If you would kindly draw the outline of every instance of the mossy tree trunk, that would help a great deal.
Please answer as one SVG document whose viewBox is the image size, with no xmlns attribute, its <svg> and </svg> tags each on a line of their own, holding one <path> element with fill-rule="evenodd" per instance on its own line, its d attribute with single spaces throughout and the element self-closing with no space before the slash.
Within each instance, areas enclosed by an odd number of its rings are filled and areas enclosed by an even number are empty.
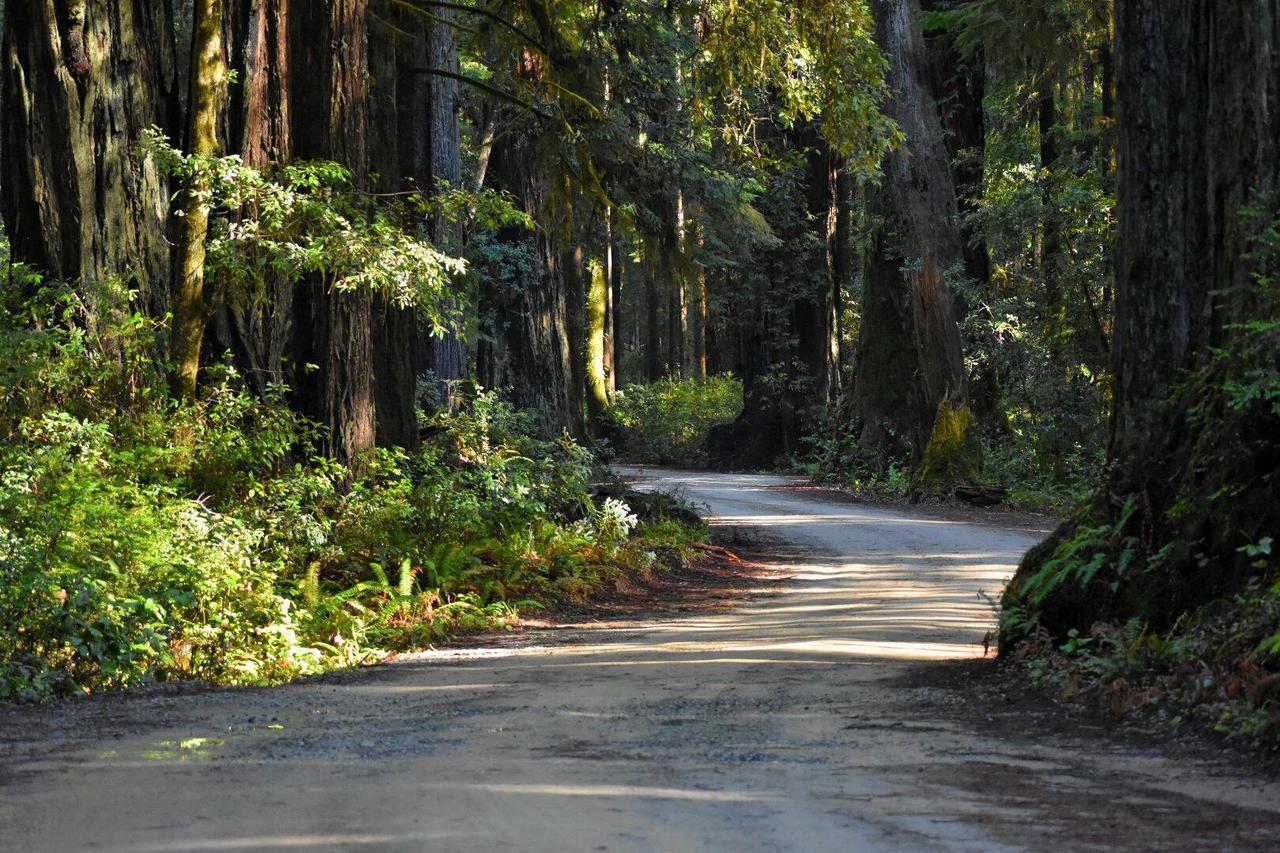
<svg viewBox="0 0 1280 853">
<path fill-rule="evenodd" d="M 589 424 L 593 431 L 599 432 L 609 403 L 609 390 L 606 369 L 606 325 L 609 288 L 605 266 L 594 262 L 589 265 L 589 286 L 586 302 L 586 400 Z"/>
<path fill-rule="evenodd" d="M 892 94 L 885 108 L 904 133 L 906 141 L 886 158 L 883 177 L 868 199 L 871 215 L 881 222 L 866 251 L 864 303 L 852 408 L 860 429 L 861 450 L 870 463 L 883 466 L 896 457 L 907 457 L 917 466 L 923 461 L 940 404 L 946 399 L 961 407 L 967 405 L 967 390 L 955 301 L 945 279 L 949 271 L 964 261 L 955 187 L 936 104 L 926 86 L 926 68 L 918 0 L 880 0 L 874 6 L 877 22 L 877 40 L 890 62 L 886 81 Z"/>
<path fill-rule="evenodd" d="M 83 293 L 92 311 L 98 312 L 95 286 L 120 276 L 136 291 L 142 307 L 153 316 L 162 316 L 168 307 L 171 264 L 167 228 L 170 205 L 167 181 L 134 149 L 144 130 L 157 125 L 173 138 L 179 125 L 177 60 L 170 3 L 153 0 L 28 0 L 6 3 L 0 93 L 0 207 L 15 258 L 59 280 L 84 283 Z"/>
<path fill-rule="evenodd" d="M 1255 238 L 1275 216 L 1280 179 L 1280 1 L 1264 0 L 1171 5 L 1160 0 L 1117 0 L 1119 190 L 1116 304 L 1112 358 L 1114 398 L 1106 482 L 1084 513 L 1027 555 L 1005 595 L 1004 650 L 1020 638 L 1030 620 L 1060 637 L 1073 628 L 1087 630 L 1096 622 L 1137 618 L 1161 629 L 1188 609 L 1238 589 L 1257 571 L 1247 548 L 1280 529 L 1280 417 L 1267 400 L 1240 398 L 1233 393 L 1277 368 L 1274 334 L 1257 335 L 1248 324 L 1274 329 L 1280 318 L 1276 297 L 1257 284 L 1259 274 L 1275 275 L 1275 250 L 1260 253 Z M 1083 561 L 1105 560 L 1087 584 L 1075 575 Z M 1247 210 L 1252 207 L 1266 211 L 1260 223 Z"/>
<path fill-rule="evenodd" d="M 192 397 L 196 390 L 202 344 L 209 313 L 205 298 L 205 264 L 210 212 L 199 196 L 207 189 L 198 172 L 191 177 L 181 196 L 175 273 L 170 309 L 172 314 L 169 359 L 171 365 L 169 379 L 171 393 L 178 398 Z M 224 0 L 195 0 L 193 16 L 194 31 L 189 84 L 189 116 L 186 148 L 190 154 L 207 159 L 220 153 L 219 124 L 228 76 L 228 70 L 223 39 L 225 8 Z"/>
</svg>

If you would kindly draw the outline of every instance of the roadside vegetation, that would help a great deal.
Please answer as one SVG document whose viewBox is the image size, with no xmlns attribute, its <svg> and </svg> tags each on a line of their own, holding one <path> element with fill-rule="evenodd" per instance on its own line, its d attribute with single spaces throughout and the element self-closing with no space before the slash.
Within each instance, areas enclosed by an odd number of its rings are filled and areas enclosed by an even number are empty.
<svg viewBox="0 0 1280 853">
<path fill-rule="evenodd" d="M 712 428 L 735 421 L 743 409 L 742 383 L 730 374 L 699 378 L 682 379 L 671 377 L 649 384 L 634 384 L 619 390 L 608 410 L 620 457 L 627 461 L 661 465 L 705 466 L 710 463 L 708 444 Z"/>
<path fill-rule="evenodd" d="M 7 290 L 0 329 L 0 698 L 29 700 L 186 677 L 226 684 L 264 684 L 375 660 L 386 650 L 422 648 L 463 631 L 510 626 L 523 610 L 590 598 L 623 573 L 662 570 L 658 552 L 678 551 L 702 535 L 700 529 L 653 515 L 642 525 L 623 500 L 592 498 L 593 454 L 572 439 L 539 439 L 535 414 L 517 410 L 495 393 L 481 392 L 422 423 L 428 438 L 417 453 L 379 449 L 348 468 L 317 452 L 320 427 L 287 408 L 285 387 L 258 399 L 230 364 L 210 365 L 209 380 L 194 399 L 173 401 L 150 355 L 160 325 L 129 309 L 125 293 L 104 291 L 95 295 L 113 321 L 87 326 L 81 296 L 13 267 L 2 272 L 22 285 Z"/>
<path fill-rule="evenodd" d="M 1202 733 L 1248 749 L 1260 749 L 1272 756 L 1280 754 L 1280 609 L 1280 587 L 1272 560 L 1266 574 L 1274 580 L 1255 582 L 1231 597 L 1220 599 L 1183 615 L 1171 628 L 1156 630 L 1137 618 L 1123 623 L 1096 623 L 1088 630 L 1070 629 L 1064 643 L 1041 631 L 1033 631 L 1008 656 L 1009 663 L 1030 680 L 1061 700 L 1089 703 L 1121 718 L 1134 717 L 1164 731 Z M 1270 554 L 1270 541 L 1258 546 L 1258 552 Z"/>
</svg>

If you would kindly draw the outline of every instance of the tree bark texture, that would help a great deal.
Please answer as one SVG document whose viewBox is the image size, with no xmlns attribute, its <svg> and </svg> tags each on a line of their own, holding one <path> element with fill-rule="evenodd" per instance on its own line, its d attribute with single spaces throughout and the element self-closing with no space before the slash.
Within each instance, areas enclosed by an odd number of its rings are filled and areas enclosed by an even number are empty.
<svg viewBox="0 0 1280 853">
<path fill-rule="evenodd" d="M 1191 470 L 1197 446 L 1184 418 L 1172 416 L 1166 402 L 1188 373 L 1209 358 L 1208 348 L 1228 343 L 1235 325 L 1253 317 L 1258 305 L 1250 296 L 1257 267 L 1251 256 L 1253 231 L 1242 211 L 1278 188 L 1280 168 L 1280 1 L 1262 0 L 1180 4 L 1176 12 L 1157 0 L 1119 0 L 1117 12 L 1121 90 L 1119 106 L 1119 232 L 1115 332 L 1113 336 L 1114 410 L 1109 455 L 1115 465 L 1111 488 L 1114 494 L 1140 494 L 1149 505 L 1153 524 Z M 1257 530 L 1257 519 L 1238 518 L 1241 534 Z M 1224 538 L 1236 532 L 1218 527 L 1211 535 Z"/>
<path fill-rule="evenodd" d="M 183 189 L 176 250 L 177 260 L 171 298 L 171 324 L 169 361 L 172 365 L 169 379 L 171 392 L 177 398 L 191 398 L 196 392 L 202 345 L 209 314 L 205 298 L 205 266 L 209 225 L 209 210 L 200 203 L 198 195 L 204 188 L 194 176 Z M 197 0 L 194 4 L 194 32 L 190 74 L 189 116 L 186 148 L 190 154 L 211 159 L 220 153 L 219 126 L 228 75 L 223 37 L 225 6 L 222 0 Z"/>
<path fill-rule="evenodd" d="M 170 203 L 167 182 L 135 148 L 144 130 L 156 125 L 174 139 L 178 125 L 177 73 L 171 4 L 157 0 L 30 0 L 6 4 L 0 94 L 0 207 L 15 258 L 59 280 L 85 283 L 84 294 L 94 309 L 94 285 L 118 276 L 137 289 L 140 303 L 153 316 L 162 316 L 167 307 L 170 276 L 170 247 L 166 237 Z"/>
<path fill-rule="evenodd" d="M 509 389 L 515 405 L 538 411 L 543 432 L 553 437 L 566 430 L 577 436 L 585 432 L 582 410 L 573 406 L 573 353 L 569 323 L 569 286 L 562 262 L 566 254 L 552 237 L 563 238 L 568 229 L 555 219 L 569 215 L 563 210 L 552 210 L 550 178 L 539 161 L 537 129 L 527 128 L 508 133 L 495 144 L 488 176 L 495 186 L 513 193 L 527 214 L 549 225 L 533 234 L 518 228 L 506 228 L 497 238 L 523 247 L 538 260 L 517 281 L 501 282 L 485 291 L 481 314 L 488 340 L 480 347 L 479 373 L 482 384 L 489 388 Z"/>
<path fill-rule="evenodd" d="M 456 188 L 461 186 L 461 142 L 458 106 L 458 82 L 451 77 L 433 74 L 428 76 L 430 113 L 431 191 L 441 184 Z M 427 67 L 459 74 L 459 56 L 455 29 L 449 25 L 456 13 L 452 9 L 439 8 L 431 11 L 438 20 L 431 21 L 427 28 Z M 468 350 L 459 330 L 451 329 L 434 341 L 434 368 L 438 379 L 444 384 L 464 379 L 470 374 Z M 462 225 L 460 221 L 452 222 L 437 216 L 432 224 L 431 235 L 437 246 L 447 254 L 458 251 L 462 242 Z"/>
<path fill-rule="evenodd" d="M 1280 528 L 1280 417 L 1266 405 L 1239 410 L 1225 402 L 1227 383 L 1246 379 L 1237 357 L 1218 357 L 1245 336 L 1241 324 L 1253 319 L 1276 320 L 1276 303 L 1260 296 L 1253 239 L 1258 228 L 1243 211 L 1252 204 L 1272 205 L 1280 182 L 1280 1 L 1266 0 L 1171 4 L 1157 0 L 1118 0 L 1117 13 L 1119 187 L 1116 307 L 1112 357 L 1114 396 L 1107 481 L 1083 522 L 1070 522 L 1027 556 L 1005 595 L 1006 607 L 1032 607 L 1041 624 L 1056 636 L 1100 622 L 1137 618 L 1161 629 L 1188 609 L 1238 589 L 1252 575 L 1252 559 L 1239 550 Z M 1060 582 L 1042 602 L 1025 598 L 1026 586 L 1082 524 L 1114 527 L 1117 545 L 1091 584 Z"/>
<path fill-rule="evenodd" d="M 283 163 L 292 160 L 291 120 L 289 92 L 293 84 L 288 25 L 291 3 L 298 0 L 229 0 L 231 61 L 237 72 L 238 85 L 232 87 L 228 119 L 228 150 L 238 150 L 248 165 L 261 167 L 271 163 Z"/>
<path fill-rule="evenodd" d="M 329 159 L 348 166 L 358 187 L 368 186 L 368 144 L 369 70 L 367 50 L 368 0 L 335 0 L 331 3 L 296 4 L 289 17 L 291 52 L 297 63 L 310 71 L 306 83 L 296 79 L 289 108 L 293 121 L 294 155 L 306 159 Z M 363 453 L 374 446 L 376 417 L 372 310 L 373 296 L 366 292 L 335 293 L 328 281 L 316 279 L 300 284 L 296 293 L 295 380 L 299 408 L 326 427 L 329 437 L 323 450 L 345 464 L 354 465 Z"/>
<path fill-rule="evenodd" d="M 371 171 L 378 175 L 378 191 L 399 192 L 430 184 L 430 81 L 419 71 L 426 63 L 428 29 L 435 24 L 400 8 L 388 0 L 375 0 L 369 35 L 369 57 L 371 82 L 369 143 Z M 417 311 L 401 307 L 381 295 L 374 295 L 372 310 L 376 382 L 376 435 L 379 446 L 415 449 L 420 445 L 417 412 L 417 384 L 420 371 L 420 347 Z"/>
<path fill-rule="evenodd" d="M 864 301 L 852 411 L 861 425 L 860 441 L 864 455 L 882 465 L 894 456 L 908 456 L 919 462 L 927 445 L 939 404 L 946 398 L 965 402 L 966 386 L 955 305 L 944 276 L 963 259 L 955 187 L 936 105 L 925 85 L 924 45 L 920 29 L 918 0 L 879 0 L 874 6 L 877 22 L 877 40 L 889 61 L 887 81 L 891 95 L 884 108 L 905 134 L 905 142 L 885 159 L 882 182 L 872 191 L 868 207 L 882 223 L 874 234 L 866 256 Z"/>
<path fill-rule="evenodd" d="M 227 25 L 224 37 L 234 77 L 223 122 L 225 151 L 239 153 L 247 165 L 259 168 L 290 161 L 293 155 L 290 93 L 293 83 L 288 23 L 291 0 L 227 0 Z M 263 283 L 261 293 L 230 293 L 215 312 L 215 341 L 220 348 L 231 350 L 251 387 L 261 396 L 272 384 L 294 384 L 289 362 L 292 340 L 295 284 L 281 276 Z"/>
</svg>

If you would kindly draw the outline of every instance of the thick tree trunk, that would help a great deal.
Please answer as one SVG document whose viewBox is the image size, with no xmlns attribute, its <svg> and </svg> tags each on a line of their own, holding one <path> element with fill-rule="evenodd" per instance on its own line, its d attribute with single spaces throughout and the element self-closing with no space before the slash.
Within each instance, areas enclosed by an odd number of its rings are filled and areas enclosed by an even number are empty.
<svg viewBox="0 0 1280 853">
<path fill-rule="evenodd" d="M 543 432 L 551 437 L 566 431 L 581 436 L 585 430 L 582 408 L 574 406 L 572 348 L 569 326 L 568 279 L 561 263 L 565 255 L 549 236 L 568 233 L 563 223 L 551 222 L 534 235 L 514 227 L 499 234 L 499 239 L 518 245 L 538 260 L 531 267 L 517 271 L 517 278 L 487 288 L 481 317 L 485 323 L 478 370 L 482 384 L 489 388 L 509 389 L 515 405 L 539 412 Z M 490 177 L 496 187 L 512 192 L 528 215 L 547 224 L 549 188 L 535 152 L 538 144 L 535 128 L 510 132 L 496 142 L 490 166 Z"/>
<path fill-rule="evenodd" d="M 336 0 L 326 4 L 300 4 L 293 9 L 289 20 L 291 51 L 300 65 L 310 70 L 307 80 L 295 79 L 290 107 L 295 155 L 302 158 L 331 159 L 349 167 L 358 186 L 368 186 L 368 115 L 367 0 Z M 327 428 L 328 438 L 324 450 L 345 464 L 355 465 L 363 453 L 374 446 L 376 413 L 371 294 L 366 292 L 336 293 L 325 280 L 314 280 L 298 285 L 295 343 L 295 381 L 299 408 Z"/>
<path fill-rule="evenodd" d="M 461 186 L 461 141 L 457 97 L 458 82 L 445 75 L 433 74 L 429 76 L 430 92 L 431 190 L 441 184 L 456 188 Z M 427 67 L 455 74 L 459 74 L 459 57 L 455 28 L 449 25 L 455 14 L 453 9 L 439 8 L 431 11 L 437 19 L 428 26 Z M 450 328 L 444 335 L 434 340 L 434 369 L 446 395 L 457 381 L 467 378 L 470 373 L 468 350 L 459 330 Z M 436 245 L 447 254 L 458 252 L 462 242 L 462 223 L 437 216 L 432 224 L 431 234 Z"/>
<path fill-rule="evenodd" d="M 291 160 L 292 152 L 290 106 L 291 68 L 287 22 L 290 0 L 229 0 L 225 39 L 235 80 L 227 104 L 224 147 L 228 152 L 239 152 L 247 165 L 261 168 Z M 262 293 L 234 294 L 215 310 L 215 335 L 217 347 L 232 350 L 247 382 L 262 396 L 272 385 L 294 381 L 287 364 L 292 343 L 294 283 L 282 276 L 262 282 Z"/>
<path fill-rule="evenodd" d="M 1251 576 L 1253 559 L 1240 550 L 1280 528 L 1280 417 L 1269 403 L 1227 405 L 1230 383 L 1250 381 L 1250 370 L 1274 369 L 1274 355 L 1252 356 L 1238 346 L 1251 335 L 1242 323 L 1279 320 L 1274 295 L 1268 301 L 1255 281 L 1260 262 L 1253 241 L 1260 227 L 1245 210 L 1260 205 L 1276 217 L 1274 193 L 1280 188 L 1280 1 L 1259 0 L 1173 5 L 1157 0 L 1118 0 L 1119 237 L 1113 350 L 1114 398 L 1107 482 L 1082 525 L 1110 528 L 1105 565 L 1086 586 L 1070 576 L 1046 590 L 1028 594 L 1029 583 L 1055 555 L 1071 569 L 1073 556 L 1062 548 L 1079 524 L 1068 524 L 1026 557 L 1005 597 L 1006 609 L 1025 611 L 1056 636 L 1100 622 L 1137 618 L 1161 629 L 1189 609 L 1239 588 Z M 1006 631 L 1004 648 L 1020 637 Z"/>
<path fill-rule="evenodd" d="M 369 35 L 369 55 L 371 83 L 369 141 L 371 170 L 379 176 L 379 191 L 401 192 L 430 182 L 429 81 L 420 71 L 426 63 L 427 35 L 422 16 L 402 10 L 389 0 L 375 0 Z M 417 449 L 419 442 L 417 414 L 417 385 L 420 369 L 417 312 L 379 295 L 374 298 L 372 313 L 376 367 L 376 436 L 379 446 Z"/>
<path fill-rule="evenodd" d="M 232 64 L 240 83 L 232 87 L 228 120 L 228 149 L 239 151 L 247 164 L 260 167 L 272 163 L 284 163 L 292 159 L 290 102 L 289 93 L 292 82 L 288 25 L 291 0 L 229 0 L 233 35 L 230 39 Z"/>
<path fill-rule="evenodd" d="M 96 311 L 96 286 L 118 277 L 137 290 L 140 303 L 152 316 L 161 317 L 167 308 L 170 283 L 170 247 L 166 237 L 170 206 L 167 182 L 135 148 L 144 130 L 157 125 L 174 139 L 178 125 L 178 80 L 171 5 L 160 0 L 27 0 L 6 3 L 0 95 L 0 207 L 15 258 L 59 280 L 83 283 L 82 293 Z"/>
<path fill-rule="evenodd" d="M 885 108 L 906 135 L 905 143 L 886 158 L 881 184 L 871 193 L 870 211 L 883 222 L 867 249 L 865 291 L 853 402 L 854 417 L 861 423 L 860 441 L 863 452 L 871 462 L 883 465 L 896 455 L 922 462 L 940 404 L 948 399 L 964 404 L 967 393 L 954 300 L 944 276 L 963 259 L 956 195 L 936 106 L 925 86 L 923 44 L 920 30 L 918 0 L 880 0 L 875 5 L 878 42 L 890 61 L 887 82 L 892 94 Z"/>
<path fill-rule="evenodd" d="M 1194 458 L 1185 421 L 1170 418 L 1166 402 L 1192 369 L 1211 356 L 1207 348 L 1229 341 L 1235 324 L 1253 319 L 1256 264 L 1252 257 L 1254 232 L 1244 210 L 1277 190 L 1280 159 L 1280 4 L 1275 0 L 1240 0 L 1172 9 L 1157 0 L 1120 0 L 1117 5 L 1121 65 L 1119 242 L 1113 369 L 1115 374 L 1114 413 L 1109 454 L 1113 464 L 1112 493 L 1143 495 L 1152 523 L 1160 523 L 1162 506 L 1172 501 Z M 1240 518 L 1238 526 L 1213 529 L 1214 538 L 1225 539 L 1257 531 L 1257 519 Z M 1271 503 L 1272 518 L 1280 503 Z"/>
</svg>

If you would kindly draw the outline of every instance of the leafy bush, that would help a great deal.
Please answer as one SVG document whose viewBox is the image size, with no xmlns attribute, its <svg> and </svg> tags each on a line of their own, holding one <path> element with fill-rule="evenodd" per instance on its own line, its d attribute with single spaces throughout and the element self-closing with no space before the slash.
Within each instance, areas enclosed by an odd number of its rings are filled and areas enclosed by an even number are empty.
<svg viewBox="0 0 1280 853">
<path fill-rule="evenodd" d="M 622 455 L 631 461 L 655 464 L 704 464 L 707 458 L 706 443 L 712 427 L 735 420 L 743 408 L 743 389 L 741 381 L 727 374 L 699 379 L 668 378 L 649 385 L 631 385 L 619 392 L 610 412 L 618 428 L 618 444 Z"/>
<path fill-rule="evenodd" d="M 905 460 L 890 459 L 882 473 L 861 454 L 857 435 L 834 413 L 827 413 L 817 421 L 817 430 L 801 439 L 807 450 L 794 463 L 794 470 L 820 481 L 853 489 L 860 493 L 885 498 L 902 498 L 908 495 L 910 483 Z"/>
<path fill-rule="evenodd" d="M 380 649 L 423 646 L 459 630 L 510 625 L 521 607 L 590 595 L 623 567 L 648 566 L 653 557 L 625 503 L 591 499 L 592 456 L 568 437 L 549 441 L 535 435 L 536 418 L 489 392 L 428 423 L 431 438 L 419 453 L 383 449 L 366 460 L 358 479 L 329 459 L 315 456 L 319 428 L 287 409 L 283 387 L 256 397 L 228 365 L 210 369 L 211 383 L 191 403 L 170 401 L 151 353 L 161 325 L 129 311 L 129 293 L 107 292 L 94 304 L 111 304 L 112 323 L 85 323 L 83 304 L 71 290 L 47 286 L 15 267 L 11 287 L 0 295 L 0 699 L 30 699 L 177 678 L 200 678 L 221 683 L 266 684 L 368 659 Z"/>
<path fill-rule="evenodd" d="M 72 325 L 81 306 L 74 295 L 45 287 L 29 301 L 4 306 L 0 379 L 0 577 L 0 695 L 30 698 L 78 687 L 116 687 L 177 673 L 222 681 L 267 681 L 309 670 L 316 658 L 297 642 L 294 607 L 275 587 L 280 566 L 265 552 L 268 534 L 249 514 L 224 511 L 243 497 L 225 486 L 225 470 L 238 470 L 249 483 L 302 434 L 289 415 L 268 402 L 245 410 L 246 399 L 222 384 L 198 404 L 171 407 L 158 387 L 135 383 L 149 370 L 145 357 L 156 329 L 141 317 L 131 316 L 110 337 L 110 350 L 88 330 Z"/>
</svg>

